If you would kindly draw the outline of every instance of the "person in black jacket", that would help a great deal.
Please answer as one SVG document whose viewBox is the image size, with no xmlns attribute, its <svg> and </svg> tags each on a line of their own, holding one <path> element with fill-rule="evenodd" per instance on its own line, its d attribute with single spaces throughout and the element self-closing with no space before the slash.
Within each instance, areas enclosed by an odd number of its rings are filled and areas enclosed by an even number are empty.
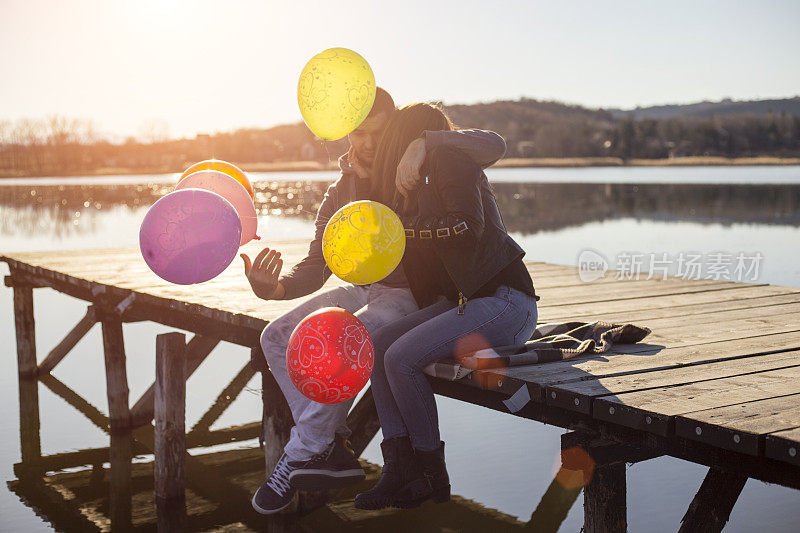
<svg viewBox="0 0 800 533">
<path fill-rule="evenodd" d="M 456 150 L 440 146 L 428 153 L 420 174 L 426 178 L 410 192 L 399 186 L 395 168 L 406 147 L 426 131 L 451 130 L 453 125 L 440 109 L 428 104 L 412 104 L 396 112 L 387 124 L 378 147 L 374 171 L 373 197 L 394 208 L 403 222 L 408 243 L 402 263 L 411 291 L 421 309 L 379 329 L 374 335 L 375 361 L 371 382 L 383 435 L 384 470 L 374 488 L 356 496 L 355 507 L 363 509 L 378 509 L 390 506 L 410 508 L 430 498 L 440 502 L 449 500 L 450 486 L 444 460 L 444 444 L 440 439 L 434 394 L 421 370 L 435 360 L 461 356 L 484 348 L 525 343 L 534 332 L 538 317 L 537 300 L 532 280 L 522 260 L 524 250 L 507 234 L 494 195 L 485 175 L 477 164 Z"/>
<path fill-rule="evenodd" d="M 257 512 L 265 514 L 278 513 L 289 505 L 298 489 L 314 490 L 343 487 L 360 481 L 366 475 L 346 440 L 350 433 L 345 423 L 353 399 L 337 404 L 322 404 L 304 396 L 291 381 L 286 366 L 286 351 L 290 336 L 297 324 L 312 312 L 325 307 L 339 306 L 356 315 L 372 335 L 381 327 L 419 309 L 400 267 L 386 278 L 371 285 L 346 285 L 325 290 L 271 321 L 262 332 L 260 343 L 265 359 L 255 360 L 266 370 L 267 364 L 289 405 L 295 424 L 278 463 L 253 496 L 252 505 Z M 331 274 L 323 257 L 322 240 L 327 222 L 334 213 L 351 201 L 370 198 L 372 188 L 371 169 L 383 129 L 395 110 L 394 101 L 385 89 L 377 88 L 375 102 L 367 118 L 349 136 L 351 150 L 339 160 L 342 176 L 329 186 L 317 214 L 314 237 L 309 246 L 308 254 L 287 273 L 281 275 L 282 261 L 278 250 L 266 247 L 251 261 L 247 254 L 242 254 L 247 278 L 256 296 L 266 300 L 289 300 L 306 296 L 320 289 Z M 505 153 L 505 141 L 496 133 L 477 130 L 427 132 L 423 141 L 415 143 L 401 158 L 396 170 L 401 186 L 413 188 L 418 180 L 418 172 L 425 159 L 425 153 L 439 146 L 448 146 L 462 153 L 482 167 L 491 165 Z"/>
</svg>

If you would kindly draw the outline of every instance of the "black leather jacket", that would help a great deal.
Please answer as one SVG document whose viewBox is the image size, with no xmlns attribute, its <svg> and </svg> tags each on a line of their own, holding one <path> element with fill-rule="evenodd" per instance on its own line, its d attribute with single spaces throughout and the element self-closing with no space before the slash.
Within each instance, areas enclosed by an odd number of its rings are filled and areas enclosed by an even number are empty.
<svg viewBox="0 0 800 533">
<path fill-rule="evenodd" d="M 514 260 L 523 256 L 525 252 L 507 233 L 493 193 L 484 173 L 476 163 L 459 151 L 443 146 L 430 151 L 421 172 L 425 177 L 417 190 L 418 210 L 416 215 L 401 216 L 405 228 L 407 248 L 403 264 L 411 290 L 420 308 L 429 305 L 444 293 L 441 275 L 446 273 L 455 286 L 461 304 Z M 446 272 L 435 272 L 442 264 Z"/>
</svg>

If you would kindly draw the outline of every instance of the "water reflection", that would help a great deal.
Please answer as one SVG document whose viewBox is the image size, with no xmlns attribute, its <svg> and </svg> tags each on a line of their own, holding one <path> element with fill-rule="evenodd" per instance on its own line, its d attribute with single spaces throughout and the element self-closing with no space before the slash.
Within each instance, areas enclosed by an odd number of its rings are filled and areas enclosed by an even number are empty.
<svg viewBox="0 0 800 533">
<path fill-rule="evenodd" d="M 800 185 L 786 184 L 757 185 L 713 184 L 529 183 L 492 183 L 509 231 L 527 234 L 614 219 L 633 218 L 640 220 L 710 222 L 729 224 L 741 222 L 800 226 Z M 55 237 L 73 234 L 89 234 L 94 231 L 93 222 L 97 215 L 120 207 L 137 215 L 173 188 L 169 183 L 149 183 L 134 185 L 18 185 L 0 186 L 0 234 L 23 236 L 48 234 Z M 313 220 L 327 187 L 327 182 L 313 181 L 256 182 L 256 207 L 259 214 Z"/>
<path fill-rule="evenodd" d="M 258 433 L 259 422 L 215 430 L 193 428 L 186 436 L 187 447 L 193 451 L 186 459 L 186 491 L 183 499 L 159 500 L 154 494 L 152 452 L 154 448 L 153 426 L 149 424 L 133 429 L 110 432 L 107 417 L 78 394 L 53 376 L 20 379 L 20 391 L 26 399 L 21 410 L 20 439 L 23 452 L 22 461 L 14 465 L 15 479 L 8 482 L 9 489 L 58 531 L 150 531 L 168 524 L 190 531 L 220 530 L 325 531 L 381 530 L 390 531 L 519 531 L 533 526 L 455 494 L 449 503 L 436 505 L 430 502 L 415 510 L 358 511 L 353 506 L 354 495 L 373 486 L 381 472 L 378 466 L 362 460 L 368 478 L 357 485 L 319 497 L 301 499 L 300 511 L 272 517 L 260 516 L 250 508 L 250 497 L 265 477 L 263 450 L 248 444 Z M 37 391 L 39 382 L 109 434 L 109 447 L 42 455 L 39 440 L 39 409 Z M 556 530 L 574 501 L 576 492 L 561 513 L 545 517 L 534 514 L 537 528 L 548 520 L 547 530 Z M 237 385 L 231 395 L 221 395 L 208 412 L 218 416 L 242 390 Z M 225 390 L 240 380 L 238 375 Z M 231 442 L 239 442 L 241 446 L 233 449 Z"/>
</svg>

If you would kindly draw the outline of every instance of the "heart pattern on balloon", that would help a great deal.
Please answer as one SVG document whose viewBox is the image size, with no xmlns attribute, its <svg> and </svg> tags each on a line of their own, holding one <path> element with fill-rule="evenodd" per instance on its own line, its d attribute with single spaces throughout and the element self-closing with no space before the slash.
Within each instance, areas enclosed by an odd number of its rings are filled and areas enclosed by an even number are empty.
<svg viewBox="0 0 800 533">
<path fill-rule="evenodd" d="M 323 101 L 327 98 L 327 93 L 325 90 L 315 86 L 315 82 L 314 73 L 308 72 L 302 76 L 297 90 L 306 101 L 309 108 L 313 108 Z"/>
<path fill-rule="evenodd" d="M 329 261 L 329 267 L 332 271 L 337 272 L 337 276 L 344 276 L 354 271 L 357 266 L 353 260 L 345 258 L 338 254 L 333 254 Z"/>
<path fill-rule="evenodd" d="M 359 231 L 371 234 L 378 234 L 381 229 L 381 215 L 378 209 L 374 206 L 368 203 L 362 203 L 350 214 L 349 219 L 352 226 Z"/>
<path fill-rule="evenodd" d="M 170 252 L 176 252 L 182 250 L 186 247 L 186 241 L 183 229 L 178 223 L 170 223 L 165 227 L 165 231 L 159 235 L 157 241 L 159 246 L 163 251 Z"/>
<path fill-rule="evenodd" d="M 348 92 L 348 98 L 350 105 L 357 110 L 361 110 L 368 102 L 371 91 L 367 85 L 362 85 L 357 88 L 350 88 Z"/>
<path fill-rule="evenodd" d="M 309 325 L 306 325 L 292 337 L 293 340 L 291 350 L 297 350 L 300 355 L 297 360 L 300 368 L 307 368 L 311 366 L 315 360 L 322 358 L 326 349 L 326 342 L 324 336 L 318 331 Z"/>
</svg>

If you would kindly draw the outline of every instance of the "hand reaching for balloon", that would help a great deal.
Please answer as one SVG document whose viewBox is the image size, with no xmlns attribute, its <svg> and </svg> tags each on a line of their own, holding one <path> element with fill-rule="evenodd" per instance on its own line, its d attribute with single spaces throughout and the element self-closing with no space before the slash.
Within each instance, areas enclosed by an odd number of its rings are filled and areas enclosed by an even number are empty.
<svg viewBox="0 0 800 533">
<path fill-rule="evenodd" d="M 363 179 L 369 179 L 369 172 L 365 166 L 360 162 L 353 147 L 351 146 L 347 154 L 348 162 L 355 171 L 358 176 Z"/>
<path fill-rule="evenodd" d="M 408 192 L 417 188 L 420 180 L 420 169 L 425 160 L 427 153 L 425 141 L 422 137 L 411 142 L 404 153 L 398 165 L 396 175 L 396 185 L 397 189 L 404 197 L 408 198 Z"/>
<path fill-rule="evenodd" d="M 244 253 L 240 254 L 244 262 L 245 273 L 253 291 L 257 297 L 267 300 L 276 299 L 282 299 L 285 294 L 285 290 L 278 280 L 283 264 L 280 253 L 267 247 L 265 247 L 255 258 L 251 264 L 249 256 Z"/>
</svg>

